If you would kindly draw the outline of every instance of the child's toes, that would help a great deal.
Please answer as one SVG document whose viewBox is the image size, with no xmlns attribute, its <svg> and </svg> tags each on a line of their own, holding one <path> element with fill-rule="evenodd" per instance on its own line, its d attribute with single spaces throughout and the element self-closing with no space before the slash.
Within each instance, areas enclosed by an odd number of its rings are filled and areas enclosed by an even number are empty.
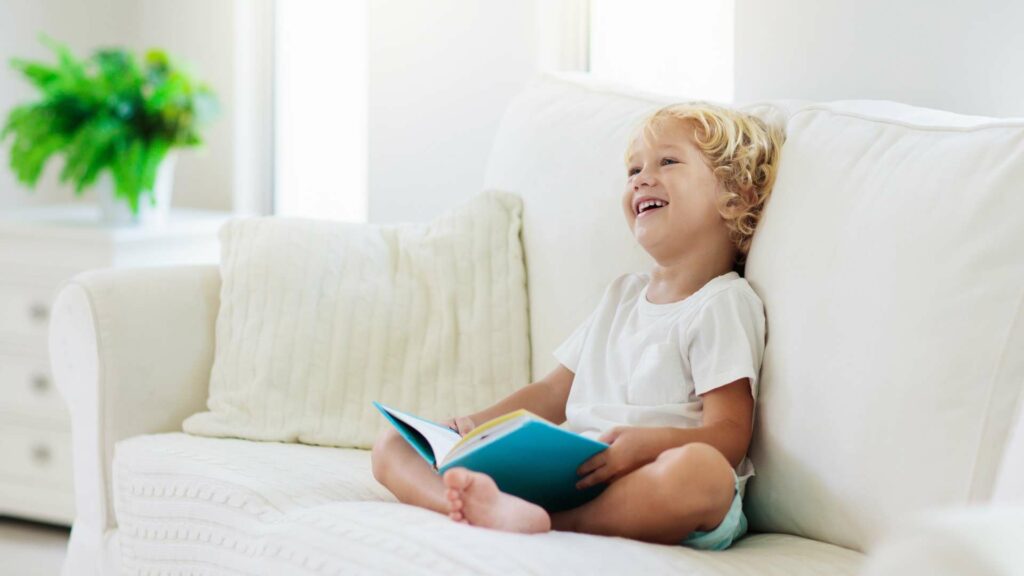
<svg viewBox="0 0 1024 576">
<path fill-rule="evenodd" d="M 452 510 L 458 510 L 462 508 L 463 502 L 461 498 L 461 494 L 457 492 L 453 493 L 449 492 L 446 496 L 448 501 L 449 507 Z"/>
<path fill-rule="evenodd" d="M 471 480 L 471 478 L 468 472 L 465 468 L 453 468 L 445 472 L 442 478 L 444 483 L 449 489 L 453 489 L 461 491 L 466 489 Z"/>
</svg>

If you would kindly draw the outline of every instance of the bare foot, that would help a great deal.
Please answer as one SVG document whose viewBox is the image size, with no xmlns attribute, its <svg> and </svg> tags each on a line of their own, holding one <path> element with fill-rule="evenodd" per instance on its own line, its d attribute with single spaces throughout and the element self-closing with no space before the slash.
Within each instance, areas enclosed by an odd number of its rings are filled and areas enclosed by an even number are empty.
<svg viewBox="0 0 1024 576">
<path fill-rule="evenodd" d="M 546 532 L 551 529 L 551 520 L 547 512 L 541 507 L 514 496 L 501 492 L 491 478 L 485 474 L 474 472 L 464 468 L 454 468 L 445 472 L 443 479 L 449 504 L 449 517 L 456 521 L 499 530 L 523 533 L 535 533 Z"/>
</svg>

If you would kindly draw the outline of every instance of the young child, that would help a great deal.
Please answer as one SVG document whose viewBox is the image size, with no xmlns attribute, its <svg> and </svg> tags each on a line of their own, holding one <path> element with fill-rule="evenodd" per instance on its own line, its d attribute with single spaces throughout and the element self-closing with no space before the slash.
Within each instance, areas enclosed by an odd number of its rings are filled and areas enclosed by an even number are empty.
<svg viewBox="0 0 1024 576">
<path fill-rule="evenodd" d="M 703 103 L 667 105 L 646 119 L 626 150 L 627 183 L 621 200 L 625 218 L 635 238 L 656 262 L 649 274 L 626 274 L 612 281 L 591 316 L 553 353 L 561 364 L 549 374 L 480 412 L 449 421 L 464 435 L 477 424 L 521 407 L 574 431 L 608 442 L 611 446 L 580 466 L 578 488 L 605 483 L 602 495 L 577 508 L 556 513 L 499 491 L 491 477 L 459 467 L 438 476 L 392 428 L 377 440 L 372 455 L 374 476 L 403 502 L 446 513 L 455 521 L 502 530 L 528 533 L 567 530 L 709 549 L 726 549 L 747 530 L 741 503 L 746 480 L 755 473 L 747 456 L 766 331 L 762 302 L 740 273 L 755 229 L 774 181 L 783 134 L 753 116 Z"/>
</svg>

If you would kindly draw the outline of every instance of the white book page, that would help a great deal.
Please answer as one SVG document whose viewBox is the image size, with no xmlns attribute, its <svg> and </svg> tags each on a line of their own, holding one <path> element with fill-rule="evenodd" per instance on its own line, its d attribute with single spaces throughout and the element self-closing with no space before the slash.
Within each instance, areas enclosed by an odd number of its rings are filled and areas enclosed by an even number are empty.
<svg viewBox="0 0 1024 576">
<path fill-rule="evenodd" d="M 439 466 L 455 444 L 461 440 L 461 436 L 447 427 L 439 425 L 431 421 L 414 416 L 383 405 L 381 406 L 394 417 L 413 428 L 424 436 L 431 448 L 435 457 L 435 461 Z"/>
</svg>

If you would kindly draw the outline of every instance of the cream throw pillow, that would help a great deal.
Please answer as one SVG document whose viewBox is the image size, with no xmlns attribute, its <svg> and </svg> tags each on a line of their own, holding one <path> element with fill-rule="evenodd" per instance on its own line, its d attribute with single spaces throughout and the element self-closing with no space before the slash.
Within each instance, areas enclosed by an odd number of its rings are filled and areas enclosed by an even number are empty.
<svg viewBox="0 0 1024 576">
<path fill-rule="evenodd" d="M 525 276 L 521 243 L 521 199 L 509 193 L 484 193 L 428 224 L 370 225 L 284 217 L 262 217 L 231 220 L 220 229 L 222 286 L 207 412 L 192 415 L 183 424 L 184 431 L 200 435 L 369 448 L 386 422 L 370 404 L 373 399 L 435 420 L 483 408 L 529 382 L 529 354 Z"/>
</svg>

